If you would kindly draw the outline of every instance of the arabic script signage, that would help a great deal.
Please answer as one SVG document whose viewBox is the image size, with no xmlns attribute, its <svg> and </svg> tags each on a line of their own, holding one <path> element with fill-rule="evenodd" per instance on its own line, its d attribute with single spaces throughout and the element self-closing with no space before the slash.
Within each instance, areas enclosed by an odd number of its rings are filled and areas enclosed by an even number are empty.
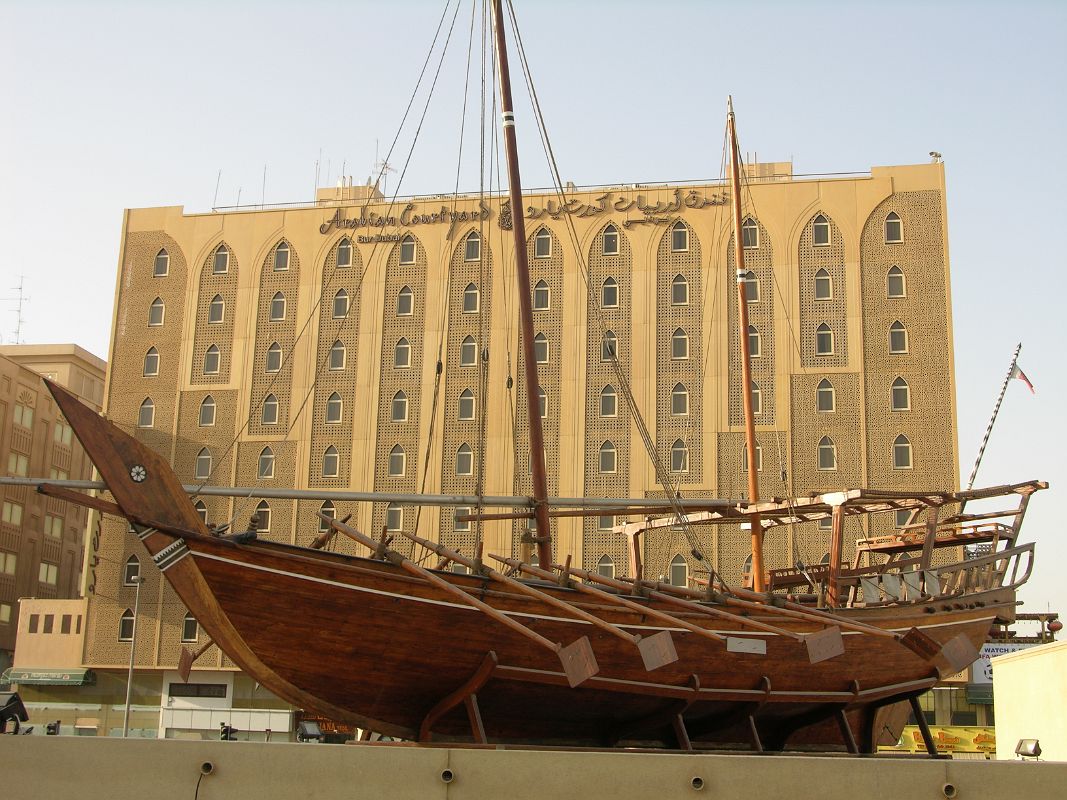
<svg viewBox="0 0 1067 800">
<path fill-rule="evenodd" d="M 729 204 L 730 198 L 722 192 L 708 196 L 694 189 L 684 194 L 682 189 L 675 188 L 671 200 L 650 204 L 643 193 L 631 197 L 615 192 L 608 192 L 596 198 L 590 203 L 583 203 L 576 199 L 569 200 L 561 204 L 549 199 L 543 208 L 527 206 L 525 218 L 535 220 L 547 217 L 557 221 L 565 215 L 572 215 L 578 218 L 587 218 L 606 213 L 629 213 L 635 211 L 642 214 L 642 218 L 625 220 L 621 224 L 627 228 L 637 225 L 666 223 L 683 209 L 700 209 L 710 206 L 720 206 Z"/>
</svg>

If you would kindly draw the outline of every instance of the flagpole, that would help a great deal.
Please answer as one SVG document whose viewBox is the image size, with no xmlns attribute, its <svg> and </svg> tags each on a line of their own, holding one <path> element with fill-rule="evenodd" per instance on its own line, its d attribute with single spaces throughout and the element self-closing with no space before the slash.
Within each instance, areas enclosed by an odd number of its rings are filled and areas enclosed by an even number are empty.
<svg viewBox="0 0 1067 800">
<path fill-rule="evenodd" d="M 1003 383 L 992 414 L 980 446 L 975 463 L 971 472 L 966 488 L 968 490 L 972 489 L 974 484 L 979 467 L 993 427 L 1010 381 L 1014 375 L 1017 361 L 1021 348 L 1021 342 L 1016 348 L 1008 371 Z M 962 512 L 965 503 L 961 505 L 960 512 Z"/>
</svg>

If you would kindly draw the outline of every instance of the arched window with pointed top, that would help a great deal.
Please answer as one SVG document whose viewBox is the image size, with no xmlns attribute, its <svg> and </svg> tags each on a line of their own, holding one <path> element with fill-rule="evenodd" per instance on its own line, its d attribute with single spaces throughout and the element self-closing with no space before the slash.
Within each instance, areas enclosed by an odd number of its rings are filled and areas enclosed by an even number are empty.
<svg viewBox="0 0 1067 800">
<path fill-rule="evenodd" d="M 547 364 L 549 360 L 549 343 L 547 337 L 542 333 L 537 333 L 534 338 L 534 352 L 535 362 L 539 364 Z"/>
<path fill-rule="evenodd" d="M 221 353 L 219 347 L 211 343 L 205 352 L 203 366 L 203 375 L 214 375 L 220 372 Z"/>
<path fill-rule="evenodd" d="M 899 243 L 903 242 L 903 231 L 901 217 L 895 212 L 891 212 L 886 216 L 884 225 L 885 239 L 885 243 Z"/>
<path fill-rule="evenodd" d="M 754 380 L 751 383 L 751 393 L 753 414 L 758 415 L 762 414 L 762 392 L 758 384 Z"/>
<path fill-rule="evenodd" d="M 460 476 L 468 476 L 473 474 L 473 452 L 468 444 L 464 443 L 458 449 L 456 457 L 456 474 Z"/>
<path fill-rule="evenodd" d="M 671 356 L 673 360 L 686 360 L 689 356 L 689 341 L 687 333 L 681 328 L 677 328 L 672 335 Z"/>
<path fill-rule="evenodd" d="M 210 477 L 213 466 L 213 460 L 211 452 L 207 447 L 203 447 L 198 453 L 195 460 L 194 471 L 194 477 L 197 479 L 206 479 Z"/>
<path fill-rule="evenodd" d="M 599 452 L 599 472 L 603 474 L 610 474 L 617 472 L 617 449 L 611 441 L 605 441 L 601 446 Z"/>
<path fill-rule="evenodd" d="M 833 290 L 832 279 L 826 268 L 821 268 L 816 271 L 814 278 L 814 294 L 815 300 L 822 301 L 831 300 L 833 297 Z"/>
<path fill-rule="evenodd" d="M 261 422 L 265 425 L 272 425 L 277 424 L 279 413 L 279 404 L 277 398 L 273 393 L 268 393 L 263 401 L 261 412 Z"/>
<path fill-rule="evenodd" d="M 166 277 L 169 272 L 169 262 L 170 258 L 166 249 L 162 248 L 156 255 L 154 260 L 153 277 Z"/>
<path fill-rule="evenodd" d="M 228 272 L 229 260 L 230 253 L 225 244 L 220 244 L 213 253 L 212 270 L 213 274 L 224 274 Z"/>
<path fill-rule="evenodd" d="M 612 277 L 607 277 L 602 284 L 601 301 L 601 308 L 617 308 L 619 305 L 619 289 L 618 282 Z"/>
<path fill-rule="evenodd" d="M 397 316 L 408 316 L 413 314 L 413 292 L 411 288 L 405 285 L 399 292 L 397 298 Z"/>
<path fill-rule="evenodd" d="M 814 218 L 812 225 L 813 231 L 813 245 L 817 247 L 829 246 L 831 242 L 830 223 L 824 215 L 820 214 Z"/>
<path fill-rule="evenodd" d="M 836 409 L 836 403 L 835 390 L 832 384 L 828 379 L 824 378 L 820 382 L 817 387 L 816 396 L 816 410 L 819 412 L 834 412 Z"/>
<path fill-rule="evenodd" d="M 154 416 L 155 408 L 154 403 L 151 397 L 146 397 L 140 405 L 138 415 L 138 427 L 143 428 L 152 428 L 154 425 Z"/>
<path fill-rule="evenodd" d="M 266 533 L 270 531 L 272 520 L 272 511 L 270 505 L 266 500 L 262 500 L 257 504 L 256 513 L 258 520 L 258 524 L 257 531 Z"/>
<path fill-rule="evenodd" d="M 600 396 L 600 416 L 605 417 L 612 418 L 617 416 L 617 393 L 612 385 L 606 385 L 602 390 Z"/>
<path fill-rule="evenodd" d="M 906 281 L 905 274 L 899 266 L 894 265 L 888 270 L 887 277 L 887 297 L 893 299 L 906 297 Z"/>
<path fill-rule="evenodd" d="M 550 307 L 550 288 L 548 284 L 545 280 L 541 279 L 535 285 L 533 292 L 533 311 L 547 311 Z"/>
<path fill-rule="evenodd" d="M 757 443 L 756 448 L 756 471 L 761 473 L 763 464 L 762 461 L 762 448 L 761 444 Z M 749 468 L 747 445 L 742 445 L 742 471 L 747 473 Z"/>
<path fill-rule="evenodd" d="M 346 349 L 344 345 L 340 340 L 336 340 L 331 347 L 329 357 L 329 369 L 333 371 L 344 370 L 346 363 Z"/>
<path fill-rule="evenodd" d="M 688 282 L 683 274 L 678 274 L 672 279 L 671 292 L 671 305 L 680 306 L 688 305 L 689 300 L 688 291 Z"/>
<path fill-rule="evenodd" d="M 260 479 L 272 479 L 274 476 L 275 457 L 273 449 L 269 446 L 264 447 L 259 456 L 257 477 Z"/>
<path fill-rule="evenodd" d="M 391 415 L 390 417 L 392 422 L 406 422 L 408 413 L 408 399 L 406 393 L 399 389 L 394 395 L 391 402 Z"/>
<path fill-rule="evenodd" d="M 401 445 L 397 444 L 390 451 L 388 467 L 388 473 L 390 477 L 401 477 L 405 474 L 406 468 L 406 454 L 404 449 Z"/>
<path fill-rule="evenodd" d="M 269 317 L 270 321 L 283 321 L 286 316 L 286 299 L 284 293 L 278 290 L 274 295 L 271 301 L 270 306 Z"/>
<path fill-rule="evenodd" d="M 276 373 L 280 371 L 282 363 L 282 349 L 279 343 L 273 342 L 267 350 L 265 358 L 265 373 Z"/>
<path fill-rule="evenodd" d="M 604 334 L 602 342 L 602 361 L 610 361 L 616 358 L 618 353 L 618 344 L 616 335 L 612 331 L 608 330 Z"/>
<path fill-rule="evenodd" d="M 225 303 L 220 293 L 216 294 L 210 302 L 208 312 L 208 324 L 220 324 L 224 321 L 225 313 Z"/>
<path fill-rule="evenodd" d="M 332 501 L 326 500 L 320 506 L 318 528 L 319 532 L 327 532 L 330 528 L 328 520 L 336 519 L 336 507 Z"/>
<path fill-rule="evenodd" d="M 743 278 L 746 302 L 751 303 L 759 302 L 760 298 L 760 285 L 759 280 L 752 270 L 747 270 Z"/>
<path fill-rule="evenodd" d="M 552 240 L 550 232 L 544 227 L 541 227 L 535 235 L 534 240 L 534 257 L 538 259 L 550 258 L 552 254 Z"/>
<path fill-rule="evenodd" d="M 468 387 L 460 393 L 458 400 L 458 410 L 457 415 L 459 420 L 467 421 L 475 419 L 475 397 L 473 392 Z"/>
<path fill-rule="evenodd" d="M 538 389 L 539 414 L 542 419 L 546 419 L 548 415 L 548 399 L 547 394 L 543 388 L 539 386 Z"/>
<path fill-rule="evenodd" d="M 407 234 L 402 239 L 400 243 L 399 256 L 399 264 L 404 265 L 411 265 L 415 263 L 416 259 L 416 242 L 414 238 L 411 234 Z"/>
<path fill-rule="evenodd" d="M 746 217 L 742 224 L 742 240 L 744 249 L 757 249 L 759 246 L 759 228 L 757 224 L 751 217 Z"/>
<path fill-rule="evenodd" d="M 123 571 L 123 586 L 132 586 L 136 585 L 140 576 L 140 561 L 136 555 L 131 555 L 125 563 Z"/>
<path fill-rule="evenodd" d="M 118 633 L 118 640 L 122 642 L 132 642 L 134 633 L 135 620 L 133 612 L 128 608 L 121 614 Z"/>
<path fill-rule="evenodd" d="M 159 373 L 159 354 L 157 348 L 153 346 L 146 352 L 143 363 L 143 376 L 148 377 L 156 377 Z"/>
<path fill-rule="evenodd" d="M 156 297 L 150 305 L 148 317 L 148 326 L 152 327 L 163 326 L 165 318 L 165 306 L 164 302 L 160 297 Z"/>
<path fill-rule="evenodd" d="M 337 477 L 339 470 L 339 456 L 336 447 L 329 445 L 324 452 L 322 462 L 322 477 Z"/>
<path fill-rule="evenodd" d="M 289 267 L 290 249 L 288 244 L 284 240 L 276 246 L 274 257 L 274 271 L 287 271 Z"/>
<path fill-rule="evenodd" d="M 671 450 L 671 471 L 677 473 L 683 473 L 688 472 L 688 447 L 682 439 L 678 439 L 673 444 Z"/>
<path fill-rule="evenodd" d="M 342 319 L 347 317 L 349 310 L 349 298 L 348 294 L 344 289 L 340 289 L 334 296 L 332 306 L 332 317 L 335 319 Z"/>
<path fill-rule="evenodd" d="M 894 469 L 912 469 L 912 448 L 909 438 L 901 433 L 895 440 L 893 446 L 893 465 Z"/>
<path fill-rule="evenodd" d="M 206 505 L 203 501 L 198 499 L 194 504 L 194 509 L 201 519 L 204 524 L 206 525 L 208 521 L 208 510 Z"/>
<path fill-rule="evenodd" d="M 678 554 L 672 558 L 669 570 L 669 581 L 671 585 L 682 587 L 688 586 L 688 566 L 685 559 L 682 555 Z"/>
<path fill-rule="evenodd" d="M 187 612 L 183 619 L 181 641 L 184 643 L 194 643 L 198 641 L 199 635 L 199 625 L 197 620 L 191 612 Z"/>
<path fill-rule="evenodd" d="M 832 355 L 834 351 L 834 337 L 833 332 L 828 324 L 824 323 L 820 323 L 816 330 L 816 355 Z"/>
<path fill-rule="evenodd" d="M 463 313 L 476 313 L 479 309 L 479 293 L 477 285 L 471 281 L 464 290 L 463 301 Z"/>
<path fill-rule="evenodd" d="M 347 268 L 351 266 L 352 262 L 352 245 L 349 237 L 343 237 L 338 243 L 336 250 L 336 266 L 339 268 Z"/>
<path fill-rule="evenodd" d="M 467 261 L 478 261 L 481 257 L 481 240 L 477 231 L 471 231 L 466 237 L 464 241 L 464 259 Z"/>
<path fill-rule="evenodd" d="M 891 411 L 906 411 L 910 410 L 910 387 L 907 381 L 902 377 L 898 376 L 894 381 L 891 387 Z"/>
<path fill-rule="evenodd" d="M 671 252 L 685 252 L 689 250 L 689 231 L 686 225 L 682 222 L 678 221 L 671 227 Z"/>
<path fill-rule="evenodd" d="M 337 424 L 341 423 L 343 414 L 343 402 L 339 393 L 333 392 L 329 397 L 326 403 L 325 412 L 325 422 L 328 424 Z"/>
<path fill-rule="evenodd" d="M 832 439 L 828 436 L 824 436 L 819 440 L 817 456 L 818 469 L 824 471 L 831 471 L 837 469 L 836 445 Z"/>
<path fill-rule="evenodd" d="M 758 330 L 755 325 L 749 325 L 748 329 L 749 351 L 750 358 L 758 358 L 762 356 L 761 351 L 761 337 Z"/>
<path fill-rule="evenodd" d="M 889 331 L 889 352 L 892 354 L 903 354 L 909 352 L 909 346 L 907 330 L 903 323 L 898 320 L 891 324 Z"/>
<path fill-rule="evenodd" d="M 460 351 L 460 366 L 474 366 L 477 362 L 477 345 L 475 339 L 469 335 L 464 338 L 461 344 Z"/>
<path fill-rule="evenodd" d="M 598 560 L 597 567 L 597 572 L 600 576 L 612 579 L 615 577 L 615 566 L 613 561 L 609 556 L 605 554 Z"/>
<path fill-rule="evenodd" d="M 677 383 L 672 391 L 671 400 L 671 414 L 677 416 L 684 416 L 689 414 L 689 394 L 687 388 L 681 383 Z"/>
<path fill-rule="evenodd" d="M 394 366 L 397 368 L 408 368 L 411 364 L 411 349 L 410 344 L 406 338 L 402 337 L 397 343 L 394 350 Z"/>
<path fill-rule="evenodd" d="M 602 255 L 617 255 L 619 252 L 619 232 L 615 225 L 610 224 L 604 229 L 602 247 Z"/>
<path fill-rule="evenodd" d="M 211 427 L 215 425 L 216 413 L 216 404 L 212 395 L 207 395 L 201 402 L 199 409 L 198 423 L 199 427 Z"/>
</svg>

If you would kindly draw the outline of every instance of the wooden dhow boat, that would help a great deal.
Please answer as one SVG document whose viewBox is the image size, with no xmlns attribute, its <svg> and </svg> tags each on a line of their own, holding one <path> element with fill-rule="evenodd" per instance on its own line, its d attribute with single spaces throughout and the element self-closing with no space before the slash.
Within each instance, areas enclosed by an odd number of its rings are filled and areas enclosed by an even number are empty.
<svg viewBox="0 0 1067 800">
<path fill-rule="evenodd" d="M 636 562 L 625 580 L 552 563 L 550 512 L 537 393 L 528 391 L 533 499 L 538 565 L 478 552 L 472 558 L 406 533 L 402 534 L 441 556 L 440 569 L 428 569 L 401 555 L 386 534 L 370 538 L 341 520 L 322 518 L 329 530 L 308 548 L 257 540 L 254 531 L 223 536 L 205 525 L 167 461 L 51 383 L 49 387 L 110 492 L 113 502 L 46 485 L 40 491 L 123 517 L 211 640 L 257 682 L 299 708 L 364 729 L 404 739 L 592 746 L 651 743 L 684 749 L 724 746 L 776 752 L 790 747 L 873 752 L 886 730 L 903 724 L 909 702 L 935 753 L 915 697 L 973 661 L 992 624 L 1013 619 L 1017 589 L 1030 574 L 1033 547 L 1016 541 L 1029 496 L 1046 485 L 1036 482 L 969 492 L 899 493 L 863 489 L 760 503 L 754 482 L 745 501 L 688 501 L 671 489 L 672 515 L 640 526 L 747 523 L 753 534 L 753 589 L 729 587 L 712 574 L 705 589 L 645 581 Z M 764 572 L 762 535 L 772 525 L 831 519 L 830 564 Z M 862 552 L 888 561 L 841 564 L 846 516 L 909 509 L 925 520 L 892 537 L 869 542 Z M 511 208 L 522 208 L 501 0 L 494 7 Z M 525 365 L 527 386 L 538 386 L 523 215 L 513 215 Z M 939 521 L 939 511 L 975 498 L 1016 497 L 1005 516 L 956 514 Z M 935 565 L 934 549 L 978 542 L 993 544 L 991 553 L 949 565 Z M 743 277 L 738 150 L 730 118 L 738 274 Z M 369 548 L 370 558 L 327 552 L 321 546 L 334 535 L 349 536 Z M 751 399 L 745 392 L 749 452 L 754 452 Z M 747 336 L 742 335 L 744 384 L 748 384 Z M 748 330 L 740 277 L 741 332 Z M 465 565 L 470 575 L 443 569 L 450 562 Z"/>
</svg>

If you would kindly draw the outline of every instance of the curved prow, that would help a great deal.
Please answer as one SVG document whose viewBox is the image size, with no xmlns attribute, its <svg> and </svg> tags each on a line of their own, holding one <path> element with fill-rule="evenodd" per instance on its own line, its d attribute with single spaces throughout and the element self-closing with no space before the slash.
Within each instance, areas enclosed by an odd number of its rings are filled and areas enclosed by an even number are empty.
<svg viewBox="0 0 1067 800">
<path fill-rule="evenodd" d="M 121 511 L 131 522 L 165 531 L 188 532 L 209 535 L 207 528 L 168 462 L 164 458 L 99 415 L 66 390 L 49 380 L 44 381 L 84 449 L 107 485 Z"/>
</svg>

